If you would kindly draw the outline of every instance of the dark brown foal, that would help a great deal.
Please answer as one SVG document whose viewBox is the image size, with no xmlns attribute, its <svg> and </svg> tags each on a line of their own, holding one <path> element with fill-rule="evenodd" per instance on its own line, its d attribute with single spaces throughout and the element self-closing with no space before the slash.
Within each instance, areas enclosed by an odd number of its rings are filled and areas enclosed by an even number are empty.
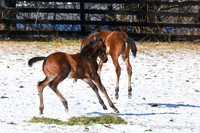
<svg viewBox="0 0 200 133">
<path fill-rule="evenodd" d="M 43 114 L 44 105 L 43 100 L 43 90 L 47 85 L 55 92 L 62 102 L 66 110 L 68 110 L 68 105 L 67 101 L 58 90 L 57 88 L 58 84 L 64 80 L 66 78 L 81 79 L 89 85 L 97 95 L 99 102 L 103 107 L 106 111 L 107 108 L 99 94 L 98 89 L 98 87 L 105 96 L 111 108 L 117 113 L 119 113 L 118 109 L 116 108 L 110 99 L 105 88 L 102 84 L 99 76 L 97 72 L 98 66 L 97 61 L 96 61 L 98 56 L 102 61 L 106 62 L 107 60 L 106 52 L 106 48 L 102 40 L 96 39 L 98 40 L 93 40 L 81 50 L 81 53 L 75 54 L 68 54 L 60 52 L 54 53 L 50 55 L 47 57 L 37 57 L 31 58 L 28 62 L 29 66 L 32 66 L 32 64 L 38 61 L 44 60 L 43 65 L 43 71 L 46 76 L 46 78 L 42 81 L 37 84 L 39 94 L 40 102 L 40 113 Z"/>
<path fill-rule="evenodd" d="M 115 31 L 111 31 L 103 30 L 103 31 L 92 34 L 86 39 L 80 42 L 82 43 L 81 47 L 83 47 L 91 40 L 95 38 L 101 38 L 104 42 L 105 40 L 106 49 L 106 53 L 110 55 L 111 57 L 116 70 L 117 79 L 116 83 L 115 92 L 115 98 L 118 99 L 119 95 L 118 96 L 119 88 L 119 81 L 121 73 L 121 68 L 118 61 L 119 56 L 122 55 L 122 57 L 127 67 L 128 81 L 128 97 L 131 98 L 132 96 L 131 78 L 132 74 L 132 68 L 129 59 L 129 52 L 131 48 L 131 50 L 133 55 L 136 56 L 137 50 L 137 48 L 135 42 L 132 38 L 129 38 L 127 34 L 124 32 Z M 100 61 L 98 69 L 99 76 L 103 63 L 103 61 Z"/>
</svg>

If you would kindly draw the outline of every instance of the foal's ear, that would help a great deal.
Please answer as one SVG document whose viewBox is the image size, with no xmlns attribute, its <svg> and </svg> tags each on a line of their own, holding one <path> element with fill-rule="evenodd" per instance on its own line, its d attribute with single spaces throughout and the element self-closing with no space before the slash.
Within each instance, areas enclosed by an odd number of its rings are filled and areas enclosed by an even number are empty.
<svg viewBox="0 0 200 133">
<path fill-rule="evenodd" d="M 103 40 L 101 39 L 99 39 L 99 42 L 101 46 L 104 46 L 105 44 Z"/>
</svg>

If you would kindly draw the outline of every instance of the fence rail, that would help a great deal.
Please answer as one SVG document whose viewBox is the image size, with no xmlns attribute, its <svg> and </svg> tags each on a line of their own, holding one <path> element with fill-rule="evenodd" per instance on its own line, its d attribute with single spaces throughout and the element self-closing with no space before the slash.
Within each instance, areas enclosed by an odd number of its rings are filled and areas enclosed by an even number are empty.
<svg viewBox="0 0 200 133">
<path fill-rule="evenodd" d="M 132 22 L 112 22 L 104 21 L 106 22 L 98 21 L 90 21 L 72 20 L 46 20 L 28 19 L 19 20 L 17 19 L 2 19 L 1 22 L 4 23 L 14 24 L 19 23 L 19 24 L 23 23 L 28 24 L 60 24 L 66 24 L 85 25 L 101 25 L 118 26 L 128 26 L 135 25 L 133 26 L 152 27 L 161 27 L 159 28 L 166 27 L 178 27 L 195 28 L 200 28 L 200 24 L 179 24 L 161 23 L 150 23 Z"/>
<path fill-rule="evenodd" d="M 191 0 L 179 2 L 178 0 L 171 0 L 173 1 L 167 0 L 56 0 L 56 2 L 76 2 L 93 3 L 112 3 L 116 4 L 114 3 L 125 4 L 141 4 L 145 5 L 149 4 L 160 5 L 179 5 L 183 6 L 194 5 L 200 5 L 199 1 L 197 0 Z M 55 0 L 25 0 L 23 1 L 32 2 L 55 2 Z"/>
<path fill-rule="evenodd" d="M 191 17 L 200 17 L 200 13 L 177 13 L 163 12 L 141 11 L 134 11 L 128 10 L 124 11 L 120 10 L 103 10 L 89 9 L 84 9 L 84 13 L 87 14 L 111 14 L 130 15 L 143 15 L 160 16 L 174 16 Z M 49 13 L 82 13 L 83 10 L 81 9 L 54 9 L 36 8 L 19 8 L 7 7 L 5 8 L 0 8 L 0 11 L 3 12 L 11 12 L 15 13 L 22 12 L 32 12 Z"/>
<path fill-rule="evenodd" d="M 119 30 L 127 32 L 130 36 L 137 40 L 146 39 L 150 39 L 154 38 L 164 40 L 200 40 L 200 1 L 188 1 L 180 2 L 176 1 L 172 2 L 161 0 L 160 1 L 154 0 L 58 0 L 55 2 L 55 0 L 18 0 L 11 4 L 8 1 L 6 7 L 0 7 L 1 18 L 0 21 L 0 34 L 4 37 L 9 36 L 24 35 L 22 36 L 31 35 L 52 35 L 69 36 L 73 34 L 82 35 L 90 34 L 89 33 L 96 28 L 103 29 L 103 26 L 111 27 L 111 31 L 112 30 Z M 27 7 L 35 2 L 44 2 L 52 4 L 48 2 L 58 3 L 57 5 L 50 8 L 48 6 L 44 7 L 33 6 Z M 66 6 L 70 2 L 74 4 L 74 6 L 78 5 L 78 7 L 70 9 L 66 8 L 58 8 L 59 6 L 59 2 L 63 2 Z M 98 9 L 98 5 L 88 9 L 87 5 L 91 3 L 95 5 L 96 4 L 106 4 L 108 7 Z M 75 29 L 69 30 L 60 29 L 56 26 L 61 25 L 66 28 L 69 25 Z M 71 14 L 75 14 L 69 19 L 65 19 L 66 15 L 67 16 Z M 113 6 L 117 4 L 118 5 L 117 9 L 113 9 Z M 96 15 L 96 20 L 93 20 L 94 16 L 92 15 Z M 168 22 L 170 19 L 175 21 Z M 123 7 L 123 9 L 118 9 L 119 7 Z M 24 6 L 16 6 L 21 4 Z M 77 17 L 73 21 L 73 17 Z M 26 4 L 22 3 L 26 1 Z M 193 6 L 196 10 L 194 11 Z"/>
</svg>

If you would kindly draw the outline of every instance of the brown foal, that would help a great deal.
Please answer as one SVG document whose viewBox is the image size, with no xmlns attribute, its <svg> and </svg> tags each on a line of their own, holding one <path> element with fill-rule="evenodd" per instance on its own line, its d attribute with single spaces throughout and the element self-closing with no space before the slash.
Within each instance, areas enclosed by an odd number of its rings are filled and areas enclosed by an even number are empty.
<svg viewBox="0 0 200 133">
<path fill-rule="evenodd" d="M 115 98 L 118 99 L 119 95 L 118 96 L 119 88 L 119 81 L 121 73 L 121 68 L 118 61 L 119 56 L 122 55 L 122 57 L 127 67 L 128 79 L 128 97 L 131 98 L 132 98 L 132 93 L 131 81 L 132 71 L 132 67 L 129 60 L 129 54 L 130 48 L 134 57 L 135 57 L 137 52 L 137 48 L 135 42 L 132 38 L 128 37 L 128 35 L 124 32 L 117 31 L 113 31 L 103 30 L 103 31 L 91 34 L 88 38 L 80 42 L 82 43 L 81 47 L 83 47 L 91 40 L 95 38 L 99 38 L 105 41 L 106 49 L 106 54 L 109 54 L 111 57 L 114 65 L 116 69 L 117 80 L 115 90 Z M 100 76 L 100 72 L 103 64 L 103 61 L 100 61 L 98 69 L 98 73 Z"/>
<path fill-rule="evenodd" d="M 28 62 L 28 65 L 31 67 L 35 62 L 39 61 L 44 60 L 42 69 L 46 77 L 45 79 L 37 84 L 39 94 L 40 102 L 40 114 L 43 114 L 44 105 L 43 100 L 43 90 L 47 85 L 55 92 L 62 102 L 66 110 L 68 110 L 68 105 L 67 101 L 62 95 L 57 88 L 58 84 L 64 80 L 66 78 L 80 79 L 87 83 L 93 90 L 96 94 L 98 98 L 99 102 L 103 107 L 104 110 L 107 110 L 107 108 L 99 94 L 98 89 L 98 87 L 105 96 L 111 108 L 117 113 L 119 113 L 118 109 L 116 108 L 110 99 L 105 88 L 102 84 L 99 76 L 97 72 L 98 69 L 97 58 L 98 57 L 104 62 L 108 61 L 107 60 L 106 52 L 106 48 L 103 41 L 99 39 L 97 39 L 89 42 L 86 46 L 82 48 L 80 53 L 76 54 L 68 54 L 60 52 L 54 53 L 46 57 L 35 57 L 31 58 Z"/>
</svg>

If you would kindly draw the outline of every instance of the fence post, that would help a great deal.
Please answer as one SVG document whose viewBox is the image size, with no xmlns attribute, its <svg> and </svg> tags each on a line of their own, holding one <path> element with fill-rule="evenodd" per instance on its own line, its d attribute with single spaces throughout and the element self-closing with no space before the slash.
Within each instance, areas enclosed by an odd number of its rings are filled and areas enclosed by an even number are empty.
<svg viewBox="0 0 200 133">
<path fill-rule="evenodd" d="M 5 36 L 6 38 L 7 34 L 9 34 L 9 31 L 15 29 L 16 28 L 16 24 L 13 24 L 7 23 L 6 22 L 5 27 L 6 32 L 4 36 Z M 5 7 L 10 7 L 15 8 L 16 6 L 16 0 L 5 0 Z M 16 13 L 11 12 L 11 13 L 6 14 L 5 17 L 11 19 L 16 19 Z"/>
<path fill-rule="evenodd" d="M 80 13 L 81 17 L 80 15 L 81 23 L 81 34 L 84 35 L 85 31 L 85 20 L 84 7 L 84 2 L 80 2 L 80 6 L 81 14 Z"/>
</svg>

